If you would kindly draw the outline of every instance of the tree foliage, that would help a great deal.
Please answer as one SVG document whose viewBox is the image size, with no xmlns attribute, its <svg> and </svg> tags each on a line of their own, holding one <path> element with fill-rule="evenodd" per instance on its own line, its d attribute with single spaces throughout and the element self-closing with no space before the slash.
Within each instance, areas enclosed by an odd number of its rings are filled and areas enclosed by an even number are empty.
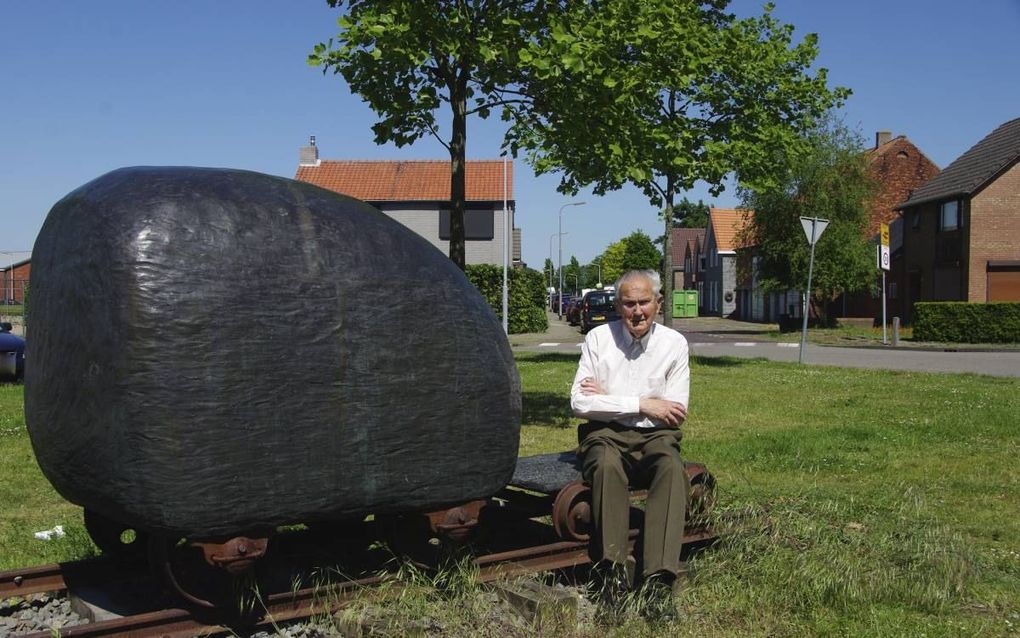
<svg viewBox="0 0 1020 638">
<path fill-rule="evenodd" d="M 649 270 L 658 271 L 662 261 L 662 255 L 647 234 L 639 230 L 634 232 L 623 240 L 624 246 L 623 272 L 631 270 Z"/>
<path fill-rule="evenodd" d="M 507 138 L 514 151 L 524 150 L 537 173 L 559 172 L 561 192 L 573 194 L 589 184 L 598 195 L 630 183 L 642 190 L 653 206 L 665 208 L 666 270 L 670 270 L 670 234 L 675 196 L 702 180 L 718 195 L 727 176 L 735 171 L 748 186 L 772 186 L 776 161 L 802 151 L 802 133 L 829 108 L 846 97 L 848 90 L 827 88 L 825 69 L 810 71 L 818 51 L 816 35 L 810 34 L 794 44 L 793 27 L 776 21 L 768 4 L 762 16 L 739 19 L 725 11 L 729 0 L 686 1 L 666 0 L 604 0 L 566 3 L 564 12 L 549 16 L 549 28 L 520 51 L 522 91 L 533 98 L 526 104 L 509 106 L 514 124 Z"/>
<path fill-rule="evenodd" d="M 316 45 L 307 62 L 344 77 L 352 92 L 362 97 L 380 118 L 373 128 L 376 143 L 410 144 L 426 134 L 434 137 L 449 151 L 451 160 L 451 198 L 450 257 L 462 270 L 465 265 L 465 169 L 468 116 L 475 115 L 486 119 L 494 108 L 516 98 L 507 93 L 514 80 L 510 72 L 525 39 L 541 31 L 541 25 L 557 3 L 516 0 L 327 0 L 331 7 L 346 7 L 346 12 L 338 19 L 339 34 L 328 42 Z M 452 121 L 449 135 L 442 135 L 436 114 L 445 107 Z"/>
<path fill-rule="evenodd" d="M 870 173 L 863 138 L 834 118 L 828 117 L 804 137 L 810 152 L 787 161 L 784 176 L 772 187 L 755 190 L 745 188 L 740 191 L 743 207 L 756 211 L 742 232 L 741 243 L 754 246 L 759 259 L 759 283 L 765 291 L 779 291 L 804 288 L 807 282 L 810 251 L 799 217 L 827 218 L 830 223 L 816 244 L 812 286 L 812 300 L 817 312 L 823 312 L 826 301 L 841 293 L 859 291 L 874 283 L 876 273 L 875 246 L 865 235 L 869 218 L 870 203 L 877 186 Z"/>
<path fill-rule="evenodd" d="M 674 225 L 683 228 L 706 228 L 708 224 L 710 212 L 710 207 L 700 199 L 696 204 L 685 197 L 682 201 L 673 208 L 673 217 Z"/>
</svg>

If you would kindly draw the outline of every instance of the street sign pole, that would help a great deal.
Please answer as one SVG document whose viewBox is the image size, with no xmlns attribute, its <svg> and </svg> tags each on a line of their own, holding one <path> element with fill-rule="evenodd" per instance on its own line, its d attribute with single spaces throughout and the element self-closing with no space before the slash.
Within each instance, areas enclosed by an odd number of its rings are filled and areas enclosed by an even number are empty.
<svg viewBox="0 0 1020 638">
<path fill-rule="evenodd" d="M 811 288 L 811 283 L 813 272 L 813 265 L 815 250 L 815 245 L 829 223 L 829 220 L 819 218 L 799 217 L 811 248 L 810 254 L 808 280 L 804 295 L 803 304 L 803 314 L 802 331 L 799 358 L 799 363 L 804 364 L 804 353 L 806 346 L 806 340 L 809 310 L 809 299 Z"/>
<path fill-rule="evenodd" d="M 879 229 L 878 264 L 882 272 L 882 319 L 883 337 L 882 342 L 884 346 L 888 343 L 887 336 L 887 306 L 886 283 L 886 274 L 890 267 L 891 263 L 890 240 L 890 232 L 888 224 L 882 223 Z"/>
</svg>

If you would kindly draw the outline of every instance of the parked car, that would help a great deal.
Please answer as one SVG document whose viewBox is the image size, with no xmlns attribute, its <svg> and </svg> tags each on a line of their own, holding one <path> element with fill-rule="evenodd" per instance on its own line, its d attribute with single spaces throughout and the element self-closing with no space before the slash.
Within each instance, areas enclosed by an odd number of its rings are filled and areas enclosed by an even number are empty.
<svg viewBox="0 0 1020 638">
<path fill-rule="evenodd" d="M 12 325 L 4 321 L 0 326 L 0 381 L 18 381 L 23 380 L 25 360 L 25 340 L 21 337 L 11 333 Z"/>
<path fill-rule="evenodd" d="M 571 297 L 566 308 L 564 315 L 569 325 L 574 326 L 578 325 L 580 322 L 580 314 L 582 298 L 580 297 Z"/>
<path fill-rule="evenodd" d="M 581 304 L 580 318 L 581 332 L 586 333 L 596 326 L 615 320 L 619 318 L 615 304 L 615 291 L 600 290 L 588 292 L 584 297 Z"/>
</svg>

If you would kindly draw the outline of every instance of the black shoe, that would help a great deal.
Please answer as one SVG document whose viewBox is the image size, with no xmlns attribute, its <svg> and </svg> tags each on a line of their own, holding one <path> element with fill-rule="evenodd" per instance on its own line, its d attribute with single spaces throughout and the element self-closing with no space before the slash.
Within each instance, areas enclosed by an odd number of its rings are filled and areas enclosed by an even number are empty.
<svg viewBox="0 0 1020 638">
<path fill-rule="evenodd" d="M 677 620 L 679 616 L 675 600 L 675 590 L 676 576 L 664 571 L 655 573 L 647 578 L 642 589 L 642 614 L 649 622 L 658 623 L 668 623 Z"/>
<path fill-rule="evenodd" d="M 594 570 L 595 578 L 593 583 L 597 597 L 597 608 L 596 617 L 600 624 L 613 625 L 619 624 L 623 617 L 626 600 L 630 589 L 630 585 L 627 570 L 625 565 L 606 561 L 597 565 Z"/>
</svg>

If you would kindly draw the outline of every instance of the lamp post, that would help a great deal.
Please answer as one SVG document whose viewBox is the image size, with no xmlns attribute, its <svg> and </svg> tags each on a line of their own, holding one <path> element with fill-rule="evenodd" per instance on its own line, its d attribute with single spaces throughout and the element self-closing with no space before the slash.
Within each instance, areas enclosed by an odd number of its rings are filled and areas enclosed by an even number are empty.
<svg viewBox="0 0 1020 638">
<path fill-rule="evenodd" d="M 585 204 L 587 202 L 581 201 L 579 202 L 573 202 L 565 204 L 560 207 L 558 215 L 559 223 L 559 254 L 558 258 L 560 277 L 560 291 L 562 294 L 563 282 L 562 259 L 562 216 L 564 208 L 571 206 L 580 206 Z M 562 297 L 558 307 L 558 318 L 562 320 Z"/>
<path fill-rule="evenodd" d="M 596 261 L 592 261 L 591 263 L 597 266 L 597 287 L 601 288 L 601 263 Z"/>
<path fill-rule="evenodd" d="M 553 239 L 557 237 L 559 233 L 554 233 L 550 235 L 549 242 L 549 261 L 550 265 L 549 274 L 549 292 L 548 296 L 549 302 L 549 310 L 552 311 L 552 301 L 554 289 L 553 284 L 553 277 L 555 273 L 555 266 L 552 260 L 553 250 Z"/>
</svg>

